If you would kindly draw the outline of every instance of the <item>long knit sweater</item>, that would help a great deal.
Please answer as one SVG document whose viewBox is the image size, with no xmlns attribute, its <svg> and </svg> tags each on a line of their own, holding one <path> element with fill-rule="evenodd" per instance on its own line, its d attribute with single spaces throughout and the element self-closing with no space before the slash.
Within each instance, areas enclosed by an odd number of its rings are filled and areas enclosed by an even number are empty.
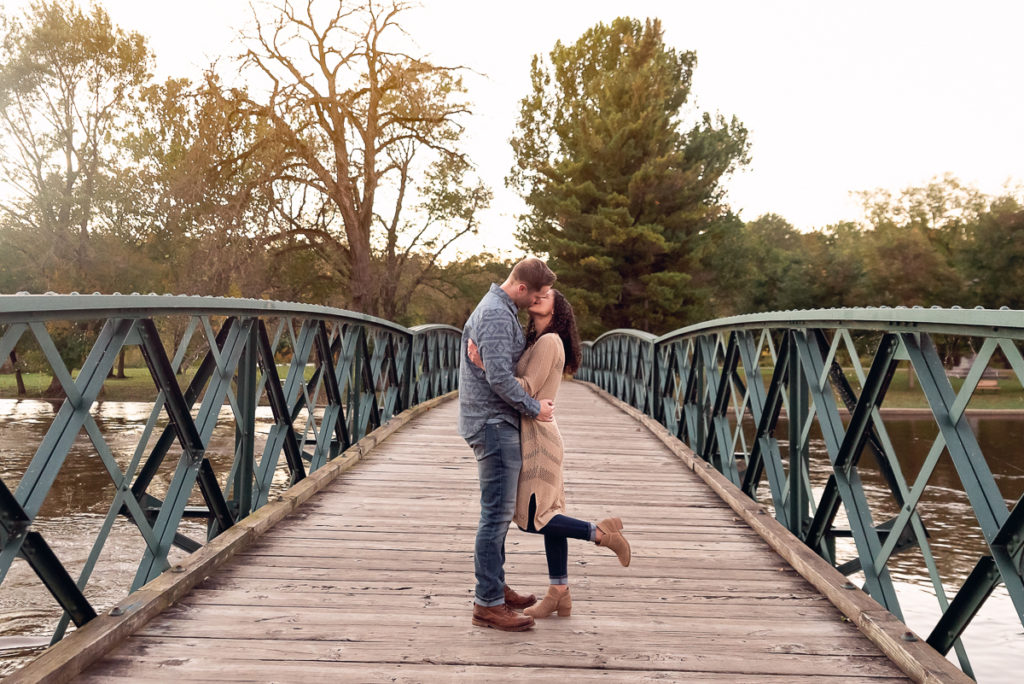
<svg viewBox="0 0 1024 684">
<path fill-rule="evenodd" d="M 522 468 L 519 480 L 514 521 L 522 529 L 528 528 L 530 498 L 536 496 L 535 528 L 539 530 L 556 514 L 566 512 L 562 470 L 563 444 L 556 422 L 542 422 L 523 414 L 521 421 Z M 561 381 L 564 364 L 564 349 L 558 334 L 550 333 L 543 335 L 524 352 L 518 363 L 515 375 L 528 394 L 538 400 L 555 400 Z"/>
</svg>

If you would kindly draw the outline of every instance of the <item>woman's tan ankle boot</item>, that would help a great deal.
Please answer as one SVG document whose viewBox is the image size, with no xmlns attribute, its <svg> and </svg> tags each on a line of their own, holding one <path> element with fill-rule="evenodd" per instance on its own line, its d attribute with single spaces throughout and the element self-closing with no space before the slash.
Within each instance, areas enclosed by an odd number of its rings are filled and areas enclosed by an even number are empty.
<svg viewBox="0 0 1024 684">
<path fill-rule="evenodd" d="M 597 545 L 609 548 L 615 552 L 621 565 L 625 566 L 629 566 L 631 559 L 631 549 L 628 540 L 621 534 L 622 524 L 620 518 L 607 518 L 598 523 L 597 526 L 604 535 Z"/>
<path fill-rule="evenodd" d="M 546 596 L 536 605 L 526 608 L 523 613 L 537 619 L 546 618 L 552 613 L 557 611 L 558 617 L 569 617 L 571 613 L 572 603 L 570 594 L 568 588 L 564 591 L 559 591 L 550 585 Z"/>
</svg>

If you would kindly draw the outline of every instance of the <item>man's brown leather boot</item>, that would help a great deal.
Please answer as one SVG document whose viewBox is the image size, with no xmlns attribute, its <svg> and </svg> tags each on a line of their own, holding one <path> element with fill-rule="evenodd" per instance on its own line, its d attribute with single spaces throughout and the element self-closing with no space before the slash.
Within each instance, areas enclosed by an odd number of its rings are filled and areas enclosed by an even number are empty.
<svg viewBox="0 0 1024 684">
<path fill-rule="evenodd" d="M 493 628 L 504 631 L 522 631 L 530 629 L 534 626 L 534 618 L 517 613 L 505 604 L 487 607 L 474 604 L 472 624 L 477 626 Z"/>
<path fill-rule="evenodd" d="M 505 584 L 504 591 L 505 604 L 514 610 L 522 610 L 535 604 L 537 600 L 534 594 L 523 595 L 519 594 Z"/>
</svg>

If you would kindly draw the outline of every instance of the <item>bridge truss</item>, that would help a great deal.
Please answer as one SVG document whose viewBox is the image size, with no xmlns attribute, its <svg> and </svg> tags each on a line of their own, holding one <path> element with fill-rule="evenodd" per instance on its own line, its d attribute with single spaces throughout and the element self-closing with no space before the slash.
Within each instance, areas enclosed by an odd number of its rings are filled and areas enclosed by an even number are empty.
<svg viewBox="0 0 1024 684">
<path fill-rule="evenodd" d="M 24 559 L 64 610 L 52 640 L 59 641 L 72 621 L 80 627 L 97 615 L 86 596 L 89 581 L 116 519 L 122 515 L 131 520 L 146 546 L 130 589 L 135 590 L 167 569 L 171 547 L 193 552 L 203 544 L 178 530 L 185 517 L 206 521 L 208 541 L 269 502 L 282 457 L 288 485 L 303 480 L 399 412 L 457 387 L 459 329 L 438 325 L 407 328 L 379 319 L 328 307 L 254 300 L 186 296 L 128 295 L 0 295 L 0 359 L 17 358 L 17 353 L 32 353 L 45 360 L 65 396 L 25 471 L 0 477 L 0 584 L 17 558 Z M 108 511 L 76 580 L 35 522 L 74 444 L 84 431 L 114 486 Z M 121 351 L 139 349 L 155 387 L 151 412 L 126 467 L 120 465 L 93 412 Z M 227 471 L 216 472 L 207 452 L 215 426 L 226 421 L 234 427 L 234 448 Z M 92 345 L 76 375 L 65 362 L 68 332 Z M 257 451 L 257 409 L 269 407 L 273 419 L 261 451 Z M 203 505 L 189 505 L 197 488 Z M 167 487 L 153 485 L 161 472 Z M 16 488 L 4 481 L 20 475 Z"/>
<path fill-rule="evenodd" d="M 954 648 L 966 674 L 972 669 L 959 637 L 1000 582 L 1006 586 L 1018 617 L 1024 626 L 1024 580 L 1021 573 L 1024 542 L 1024 494 L 1007 505 L 965 412 L 988 367 L 997 358 L 1024 386 L 1024 312 L 1005 310 L 923 309 L 919 307 L 795 311 L 733 317 L 684 328 L 659 337 L 635 330 L 613 330 L 586 344 L 580 376 L 654 418 L 751 497 L 772 507 L 776 519 L 843 573 L 862 582 L 863 589 L 900 619 L 904 619 L 889 566 L 894 555 L 915 550 L 929 577 L 942 614 L 926 640 L 942 654 Z M 941 458 L 951 458 L 988 549 L 949 601 L 930 542 L 922 500 Z M 893 378 L 901 364 L 917 380 L 938 429 L 925 461 L 909 480 L 907 463 L 893 448 L 882 412 Z M 940 351 L 974 348 L 978 355 L 957 392 L 953 388 Z M 868 496 L 858 466 L 868 453 L 884 479 L 887 497 Z M 837 554 L 836 540 L 852 538 L 856 554 L 844 562 Z M 809 448 L 812 426 L 824 444 L 825 464 Z M 829 472 L 825 485 L 811 488 L 811 465 Z M 782 411 L 789 420 L 786 435 L 775 434 Z"/>
</svg>

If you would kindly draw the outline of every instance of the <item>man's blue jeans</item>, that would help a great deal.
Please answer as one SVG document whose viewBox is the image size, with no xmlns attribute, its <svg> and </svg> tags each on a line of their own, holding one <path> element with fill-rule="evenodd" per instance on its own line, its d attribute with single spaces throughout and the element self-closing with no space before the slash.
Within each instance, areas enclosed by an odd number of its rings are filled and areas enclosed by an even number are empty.
<svg viewBox="0 0 1024 684">
<path fill-rule="evenodd" d="M 505 580 L 504 571 L 505 552 L 504 543 L 515 509 L 518 481 L 522 463 L 519 429 L 506 422 L 485 424 L 482 441 L 471 444 L 477 460 L 481 497 L 481 512 L 475 546 L 475 574 L 476 578 L 475 601 L 480 606 L 503 605 Z"/>
</svg>

